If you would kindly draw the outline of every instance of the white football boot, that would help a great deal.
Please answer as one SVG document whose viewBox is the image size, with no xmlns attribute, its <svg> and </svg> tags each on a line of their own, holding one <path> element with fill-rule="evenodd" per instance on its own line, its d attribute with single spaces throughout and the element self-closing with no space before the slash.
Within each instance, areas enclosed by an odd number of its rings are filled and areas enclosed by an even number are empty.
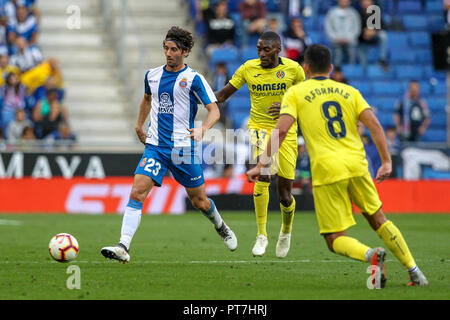
<svg viewBox="0 0 450 320">
<path fill-rule="evenodd" d="M 291 237 L 291 233 L 283 233 L 280 229 L 280 232 L 278 240 L 276 247 L 276 256 L 279 258 L 284 258 L 287 254 L 289 252 L 290 246 Z"/>
<path fill-rule="evenodd" d="M 409 272 L 410 281 L 408 284 L 408 286 L 428 286 L 429 284 L 427 279 L 418 267 L 417 266 L 416 270 Z"/>
<path fill-rule="evenodd" d="M 232 251 L 236 250 L 238 243 L 237 244 L 237 239 L 234 233 L 229 226 L 228 227 L 224 221 L 223 222 L 222 226 L 218 229 L 216 229 L 217 232 L 221 237 L 224 243 L 228 249 Z"/>
<path fill-rule="evenodd" d="M 254 256 L 263 256 L 265 253 L 266 248 L 268 244 L 268 240 L 266 236 L 262 234 L 261 234 L 257 236 L 255 244 L 252 250 L 253 257 Z"/>
<path fill-rule="evenodd" d="M 118 245 L 110 247 L 105 247 L 101 249 L 101 254 L 106 258 L 118 260 L 119 262 L 126 263 L 130 261 L 130 256 L 125 246 L 119 243 Z"/>
</svg>

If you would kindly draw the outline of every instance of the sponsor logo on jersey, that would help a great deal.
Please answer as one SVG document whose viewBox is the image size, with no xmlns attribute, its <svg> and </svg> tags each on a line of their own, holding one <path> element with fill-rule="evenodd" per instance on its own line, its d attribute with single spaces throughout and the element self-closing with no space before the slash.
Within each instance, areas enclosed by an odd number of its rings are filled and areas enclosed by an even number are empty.
<svg viewBox="0 0 450 320">
<path fill-rule="evenodd" d="M 252 85 L 252 90 L 255 91 L 269 91 L 282 90 L 286 90 L 286 83 L 273 83 L 271 84 L 264 84 Z"/>
<path fill-rule="evenodd" d="M 282 71 L 278 71 L 276 74 L 277 78 L 281 79 L 285 77 L 285 72 L 281 70 Z"/>
<path fill-rule="evenodd" d="M 160 113 L 173 114 L 174 112 L 174 108 L 170 98 L 170 96 L 167 92 L 163 92 L 160 96 L 159 103 L 159 107 L 158 112 Z"/>
</svg>

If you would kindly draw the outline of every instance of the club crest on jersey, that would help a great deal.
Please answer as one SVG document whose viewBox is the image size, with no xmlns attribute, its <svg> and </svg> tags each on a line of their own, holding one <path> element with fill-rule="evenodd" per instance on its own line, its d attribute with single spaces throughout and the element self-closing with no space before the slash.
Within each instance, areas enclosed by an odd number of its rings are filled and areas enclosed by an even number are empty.
<svg viewBox="0 0 450 320">
<path fill-rule="evenodd" d="M 174 110 L 174 108 L 170 98 L 170 96 L 167 92 L 163 92 L 160 96 L 159 103 L 159 107 L 158 112 L 160 113 L 173 114 Z"/>
<path fill-rule="evenodd" d="M 183 78 L 179 83 L 179 86 L 183 88 L 184 88 L 186 87 L 188 83 L 187 82 L 187 78 Z"/>
<path fill-rule="evenodd" d="M 146 156 L 145 158 L 143 158 L 140 164 L 140 167 L 144 167 L 146 164 L 147 160 Z"/>
<path fill-rule="evenodd" d="M 281 79 L 285 77 L 285 72 L 283 71 L 278 71 L 276 74 L 277 78 Z"/>
</svg>

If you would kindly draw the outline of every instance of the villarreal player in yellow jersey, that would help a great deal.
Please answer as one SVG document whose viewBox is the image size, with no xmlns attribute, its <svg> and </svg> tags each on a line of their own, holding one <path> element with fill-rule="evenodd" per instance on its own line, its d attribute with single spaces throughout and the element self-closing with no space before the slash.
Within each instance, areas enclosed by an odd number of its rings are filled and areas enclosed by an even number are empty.
<svg viewBox="0 0 450 320">
<path fill-rule="evenodd" d="M 249 60 L 239 67 L 227 85 L 215 94 L 219 102 L 223 102 L 246 83 L 250 91 L 251 103 L 250 116 L 248 126 L 251 136 L 252 156 L 255 160 L 264 150 L 271 131 L 276 126 L 282 99 L 288 88 L 305 80 L 305 75 L 303 69 L 297 62 L 279 56 L 281 49 L 280 37 L 274 32 L 267 31 L 261 35 L 257 43 L 258 59 Z M 282 224 L 276 248 L 276 255 L 280 258 L 285 257 L 289 251 L 292 226 L 295 209 L 295 199 L 291 194 L 292 184 L 295 177 L 295 168 L 298 155 L 297 146 L 297 127 L 292 127 L 287 134 L 286 141 L 280 149 L 274 160 L 271 172 L 259 178 L 254 187 L 254 201 L 257 226 L 257 237 L 252 252 L 255 257 L 264 255 L 268 242 L 266 227 L 269 196 L 270 174 L 277 174 L 278 180 L 277 188 L 279 197 L 282 216 Z"/>
<path fill-rule="evenodd" d="M 384 260 L 386 253 L 383 248 L 371 248 L 346 235 L 346 230 L 354 224 L 351 199 L 359 208 L 371 226 L 389 249 L 408 271 L 411 280 L 409 285 L 428 285 L 427 280 L 416 264 L 400 231 L 393 222 L 388 220 L 381 209 L 382 205 L 373 181 L 369 173 L 364 148 L 357 132 L 357 120 L 363 122 L 370 131 L 381 157 L 382 164 L 377 173 L 376 180 L 380 182 L 388 178 L 391 172 L 392 166 L 383 129 L 370 107 L 358 90 L 350 86 L 328 79 L 332 70 L 331 54 L 328 48 L 322 45 L 313 44 L 306 50 L 304 67 L 308 80 L 289 89 L 283 98 L 279 120 L 270 138 L 265 153 L 261 156 L 257 166 L 247 172 L 248 179 L 253 182 L 270 160 L 270 156 L 277 150 L 277 144 L 284 145 L 283 141 L 291 126 L 298 122 L 305 139 L 311 162 L 314 200 L 319 229 L 331 251 L 354 259 L 371 263 L 373 273 L 368 284 L 381 289 L 386 283 Z"/>
</svg>

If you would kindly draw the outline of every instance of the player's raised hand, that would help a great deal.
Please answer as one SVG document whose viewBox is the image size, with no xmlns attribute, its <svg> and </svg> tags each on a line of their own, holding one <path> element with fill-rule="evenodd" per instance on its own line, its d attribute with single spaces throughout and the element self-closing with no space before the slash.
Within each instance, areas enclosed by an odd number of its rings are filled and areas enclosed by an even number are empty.
<svg viewBox="0 0 450 320">
<path fill-rule="evenodd" d="M 146 135 L 146 133 L 141 129 L 143 128 L 136 127 L 136 133 L 140 141 L 145 145 Z"/>
<path fill-rule="evenodd" d="M 278 119 L 280 114 L 281 104 L 280 102 L 274 102 L 270 108 L 269 106 L 267 113 L 271 116 L 273 120 L 277 120 Z"/>
<path fill-rule="evenodd" d="M 392 164 L 390 163 L 383 163 L 378 170 L 376 177 L 376 182 L 379 183 L 387 179 L 390 175 L 392 171 Z"/>
<path fill-rule="evenodd" d="M 190 132 L 189 137 L 195 141 L 200 141 L 203 137 L 206 131 L 203 127 L 199 127 L 201 128 L 196 128 L 186 129 Z"/>
</svg>

